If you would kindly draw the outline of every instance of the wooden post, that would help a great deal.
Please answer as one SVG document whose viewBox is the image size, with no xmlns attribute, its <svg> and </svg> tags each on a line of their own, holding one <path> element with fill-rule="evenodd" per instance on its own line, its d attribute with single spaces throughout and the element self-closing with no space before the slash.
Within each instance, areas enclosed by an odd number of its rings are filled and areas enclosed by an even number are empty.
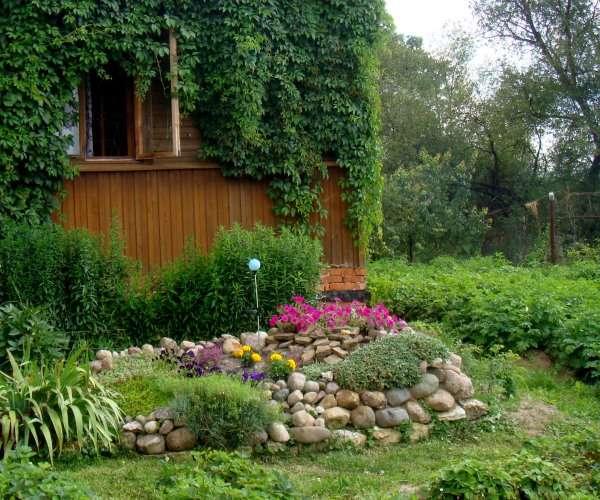
<svg viewBox="0 0 600 500">
<path fill-rule="evenodd" d="M 550 252 L 550 260 L 552 264 L 557 264 L 559 261 L 558 238 L 557 230 L 556 215 L 556 200 L 554 192 L 549 192 L 549 210 L 550 232 L 549 236 Z"/>
</svg>

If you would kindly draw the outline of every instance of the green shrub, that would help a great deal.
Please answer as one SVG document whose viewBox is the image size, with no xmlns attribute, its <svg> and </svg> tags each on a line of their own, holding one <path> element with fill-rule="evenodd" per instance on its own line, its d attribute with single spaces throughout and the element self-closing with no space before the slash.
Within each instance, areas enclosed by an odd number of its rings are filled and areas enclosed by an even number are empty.
<svg viewBox="0 0 600 500">
<path fill-rule="evenodd" d="M 449 258 L 436 259 L 429 265 L 408 265 L 401 261 L 382 261 L 372 264 L 369 269 L 369 284 L 373 302 L 382 302 L 394 313 L 410 321 L 415 320 L 440 322 L 451 333 L 466 341 L 488 348 L 498 344 L 519 354 L 531 349 L 542 349 L 576 371 L 579 376 L 592 380 L 600 377 L 600 354 L 597 331 L 600 326 L 600 282 L 594 279 L 586 279 L 573 272 L 573 266 L 533 267 L 515 267 L 497 256 L 460 261 Z"/>
<path fill-rule="evenodd" d="M 258 276 L 258 286 L 260 302 L 259 310 L 264 325 L 279 305 L 288 302 L 295 294 L 309 298 L 314 297 L 319 278 L 322 249 L 319 242 L 305 235 L 282 229 L 280 234 L 276 235 L 273 229 L 257 225 L 252 232 L 235 225 L 231 230 L 221 230 L 216 238 L 212 254 L 212 265 L 214 280 L 210 298 L 212 319 L 217 333 L 234 333 L 256 329 L 255 315 L 249 312 L 255 308 L 253 273 L 248 270 L 248 261 L 252 258 L 258 258 L 262 264 Z"/>
<path fill-rule="evenodd" d="M 277 414 L 273 406 L 268 405 L 261 389 L 226 375 L 213 375 L 204 377 L 179 381 L 173 389 L 175 396 L 171 406 L 177 416 L 186 420 L 187 424 L 197 435 L 201 444 L 208 447 L 231 449 L 247 445 L 252 434 L 265 429 L 267 425 L 276 420 Z"/>
<path fill-rule="evenodd" d="M 68 337 L 48 323 L 38 308 L 28 307 L 19 307 L 13 304 L 6 304 L 0 307 L 0 369 L 5 369 L 10 366 L 7 351 L 11 352 L 14 358 L 19 362 L 25 358 L 41 360 L 58 358 L 65 354 L 69 341 Z"/>
<path fill-rule="evenodd" d="M 66 359 L 62 359 L 50 365 L 44 362 L 25 361 L 20 367 L 9 352 L 12 374 L 0 372 L 0 419 L 2 448 L 5 452 L 20 445 L 30 446 L 37 451 L 46 453 L 52 461 L 55 450 L 61 451 L 64 445 L 73 441 L 80 447 L 86 442 L 91 443 L 96 451 L 101 447 L 110 447 L 112 439 L 118 431 L 121 419 L 121 411 L 111 397 L 111 393 L 98 384 L 96 380 L 90 376 L 89 370 L 79 366 L 79 354 L 77 351 Z"/>
<path fill-rule="evenodd" d="M 331 370 L 331 366 L 326 363 L 322 362 L 317 362 L 309 365 L 303 366 L 301 370 L 306 376 L 310 380 L 319 380 L 321 373 Z"/>
<path fill-rule="evenodd" d="M 437 339 L 423 334 L 415 333 L 401 333 L 397 335 L 390 335 L 374 341 L 354 351 L 346 358 L 336 365 L 334 369 L 336 380 L 342 387 L 358 391 L 363 390 L 380 390 L 396 388 L 407 388 L 416 384 L 422 378 L 419 366 L 422 361 L 431 361 L 436 358 L 448 358 L 449 352 L 443 343 Z"/>
<path fill-rule="evenodd" d="M 86 491 L 79 485 L 71 480 L 63 479 L 57 474 L 49 470 L 48 464 L 35 464 L 30 461 L 34 455 L 28 447 L 21 447 L 16 450 L 9 451 L 4 460 L 0 462 L 0 498 L 7 499 L 28 499 L 51 500 L 57 499 L 72 500 L 84 500 L 92 498 L 92 494 Z"/>
<path fill-rule="evenodd" d="M 286 476 L 277 471 L 272 471 L 254 463 L 239 454 L 220 451 L 206 451 L 192 454 L 194 460 L 193 464 L 179 465 L 173 466 L 168 464 L 163 470 L 159 484 L 163 498 L 192 499 L 203 498 L 226 499 L 285 499 L 296 498 L 291 482 Z"/>
<path fill-rule="evenodd" d="M 69 333 L 73 338 L 83 338 L 97 343 L 99 337 L 114 334 L 117 319 L 115 313 L 121 300 L 121 286 L 127 276 L 128 261 L 122 256 L 121 248 L 114 230 L 109 238 L 95 237 L 84 231 L 68 231 L 57 225 L 47 224 L 33 226 L 6 222 L 0 232 L 0 303 L 7 302 L 24 303 L 44 308 L 57 328 Z"/>
</svg>

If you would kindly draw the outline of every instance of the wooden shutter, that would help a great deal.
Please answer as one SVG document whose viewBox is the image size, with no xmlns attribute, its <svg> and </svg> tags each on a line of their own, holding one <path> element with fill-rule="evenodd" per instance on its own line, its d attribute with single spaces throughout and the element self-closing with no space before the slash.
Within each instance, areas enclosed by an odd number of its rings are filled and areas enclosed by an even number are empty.
<svg viewBox="0 0 600 500">
<path fill-rule="evenodd" d="M 151 83 L 150 88 L 142 99 L 136 91 L 135 108 L 136 158 L 143 159 L 162 157 L 176 157 L 181 155 L 180 134 L 180 125 L 179 102 L 177 96 L 177 48 L 176 41 L 173 31 L 169 31 L 169 59 L 166 65 L 171 75 L 167 82 L 160 78 L 155 78 Z"/>
</svg>

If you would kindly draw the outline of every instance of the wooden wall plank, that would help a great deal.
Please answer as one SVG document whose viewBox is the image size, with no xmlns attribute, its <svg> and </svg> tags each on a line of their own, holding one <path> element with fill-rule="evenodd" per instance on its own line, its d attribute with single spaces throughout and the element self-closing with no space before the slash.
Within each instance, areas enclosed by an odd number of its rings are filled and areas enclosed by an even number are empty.
<svg viewBox="0 0 600 500">
<path fill-rule="evenodd" d="M 158 266 L 161 260 L 160 215 L 158 193 L 158 175 L 156 171 L 146 172 L 146 204 L 148 216 L 147 218 L 148 252 L 148 261 L 143 263 L 145 269 Z"/>
<path fill-rule="evenodd" d="M 195 220 L 194 230 L 196 241 L 200 249 L 207 253 L 209 248 L 207 232 L 207 219 L 206 215 L 207 211 L 206 198 L 206 176 L 204 172 L 205 171 L 197 170 L 193 172 L 193 194 L 194 198 L 193 202 L 194 206 Z"/>
</svg>

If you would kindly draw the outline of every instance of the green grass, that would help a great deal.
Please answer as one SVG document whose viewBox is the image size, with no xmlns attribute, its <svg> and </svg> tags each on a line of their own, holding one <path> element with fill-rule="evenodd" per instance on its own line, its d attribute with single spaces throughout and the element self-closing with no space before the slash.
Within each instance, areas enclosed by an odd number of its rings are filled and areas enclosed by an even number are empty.
<svg viewBox="0 0 600 500">
<path fill-rule="evenodd" d="M 353 499 L 403 498 L 406 487 L 424 485 L 442 468 L 469 458 L 487 462 L 500 462 L 517 452 L 532 439 L 521 429 L 499 425 L 495 428 L 481 425 L 475 433 L 467 427 L 454 426 L 451 435 L 441 436 L 413 445 L 376 446 L 362 450 L 345 449 L 319 453 L 304 450 L 299 453 L 291 450 L 287 454 L 262 459 L 267 465 L 289 475 L 297 491 L 306 498 Z M 552 369 L 518 368 L 517 388 L 520 398 L 555 405 L 560 414 L 555 424 L 551 424 L 547 435 L 552 436 L 552 428 L 560 428 L 562 433 L 591 428 L 600 434 L 600 388 L 582 384 Z M 56 466 L 65 477 L 82 483 L 103 498 L 159 498 L 155 482 L 164 464 L 163 459 L 125 454 L 110 458 L 75 460 L 64 459 Z M 503 411 L 514 411 L 518 406 L 518 398 L 502 403 Z M 175 460 L 190 461 L 189 455 L 180 455 Z"/>
</svg>

